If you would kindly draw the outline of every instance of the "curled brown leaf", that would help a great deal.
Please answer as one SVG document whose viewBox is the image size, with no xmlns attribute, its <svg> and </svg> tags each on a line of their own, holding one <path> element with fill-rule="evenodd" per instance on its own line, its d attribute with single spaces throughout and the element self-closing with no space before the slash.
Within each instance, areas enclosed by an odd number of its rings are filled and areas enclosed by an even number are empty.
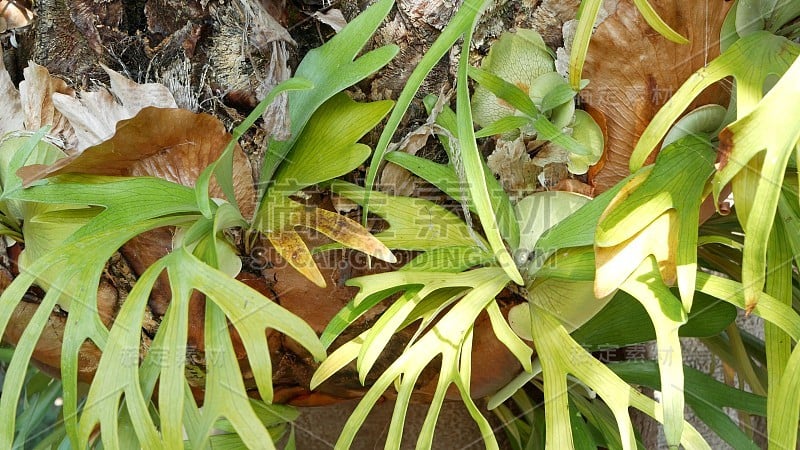
<svg viewBox="0 0 800 450">
<path fill-rule="evenodd" d="M 114 136 L 109 140 L 89 148 L 77 155 L 62 159 L 50 166 L 34 165 L 20 169 L 19 174 L 26 185 L 47 177 L 60 174 L 73 173 L 116 176 L 152 176 L 188 186 L 193 186 L 201 172 L 219 157 L 231 138 L 220 121 L 209 114 L 198 114 L 185 110 L 148 107 L 140 111 L 134 118 L 118 122 Z M 236 198 L 243 215 L 247 217 L 253 213 L 255 198 L 252 173 L 248 159 L 237 145 L 234 155 L 233 179 Z M 210 188 L 212 197 L 225 198 L 221 189 L 213 180 Z"/>
</svg>

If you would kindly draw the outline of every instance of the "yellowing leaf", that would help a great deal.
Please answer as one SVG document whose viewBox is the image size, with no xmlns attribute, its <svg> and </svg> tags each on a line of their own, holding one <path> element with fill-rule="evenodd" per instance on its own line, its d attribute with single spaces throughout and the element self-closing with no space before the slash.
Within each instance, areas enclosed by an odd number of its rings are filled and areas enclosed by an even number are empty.
<svg viewBox="0 0 800 450">
<path fill-rule="evenodd" d="M 677 278 L 682 301 L 686 310 L 690 310 L 695 286 L 697 230 L 700 205 L 707 194 L 707 182 L 713 173 L 714 154 L 709 142 L 697 137 L 689 136 L 676 141 L 661 152 L 651 172 L 641 175 L 636 182 L 631 182 L 623 188 L 601 218 L 596 235 L 597 261 L 598 273 L 595 292 L 599 296 L 606 295 L 635 270 L 647 255 L 655 255 L 665 282 L 670 285 Z"/>
<path fill-rule="evenodd" d="M 392 196 L 378 192 L 371 192 L 370 211 L 380 216 L 389 223 L 389 229 L 380 232 L 375 236 L 388 247 L 396 249 L 424 251 L 435 249 L 459 246 L 478 247 L 486 247 L 485 240 L 470 230 L 461 218 L 435 203 L 419 198 Z M 363 206 L 364 198 L 364 189 L 349 183 L 338 181 L 331 185 L 332 191 Z"/>
<path fill-rule="evenodd" d="M 595 284 L 595 295 L 599 297 L 611 294 L 615 290 L 637 269 L 644 259 L 651 255 L 655 256 L 659 264 L 659 269 L 663 280 L 668 284 L 674 283 L 677 278 L 677 273 L 674 262 L 677 244 L 677 236 L 670 231 L 677 219 L 673 210 L 660 215 L 632 237 L 616 245 L 605 247 L 596 246 L 596 260 L 597 268 Z"/>
<path fill-rule="evenodd" d="M 311 253 L 305 243 L 297 232 L 293 230 L 269 233 L 267 235 L 270 242 L 278 253 L 294 268 L 308 279 L 320 287 L 326 287 L 326 282 L 315 262 Z"/>
</svg>

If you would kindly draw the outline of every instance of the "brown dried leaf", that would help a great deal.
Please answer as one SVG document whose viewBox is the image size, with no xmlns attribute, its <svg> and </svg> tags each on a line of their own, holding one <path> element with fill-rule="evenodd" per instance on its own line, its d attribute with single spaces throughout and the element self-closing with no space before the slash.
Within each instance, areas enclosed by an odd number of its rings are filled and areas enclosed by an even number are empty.
<svg viewBox="0 0 800 450">
<path fill-rule="evenodd" d="M 487 164 L 494 174 L 498 175 L 504 189 L 512 199 L 519 199 L 536 191 L 538 186 L 537 178 L 542 171 L 541 167 L 531 160 L 522 136 L 512 141 L 502 139 L 498 140 L 494 151 L 487 159 Z"/>
<path fill-rule="evenodd" d="M 414 193 L 418 178 L 407 170 L 393 163 L 387 163 L 382 170 L 380 175 L 379 190 L 386 192 L 392 195 L 406 196 L 410 196 Z M 398 144 L 393 146 L 399 151 L 414 155 L 427 144 L 428 138 L 434 134 L 434 130 L 432 124 L 426 123 L 411 132 Z"/>
<path fill-rule="evenodd" d="M 587 196 L 588 197 L 595 197 L 594 188 L 591 186 L 578 180 L 570 178 L 560 180 L 556 185 L 554 189 L 558 191 L 563 191 L 575 193 Z"/>
<path fill-rule="evenodd" d="M 312 16 L 321 22 L 329 26 L 337 33 L 343 29 L 347 24 L 347 22 L 342 13 L 340 9 L 331 9 L 324 13 L 319 11 L 315 12 Z"/>
<path fill-rule="evenodd" d="M 24 27 L 30 24 L 33 18 L 33 12 L 24 3 L 20 1 L 0 0 L 0 28 L 0 32 L 5 32 L 6 30 Z"/>
<path fill-rule="evenodd" d="M 204 169 L 218 158 L 231 138 L 220 121 L 209 114 L 197 114 L 183 109 L 164 109 L 147 107 L 133 118 L 117 123 L 116 132 L 112 138 L 98 145 L 86 149 L 83 153 L 62 159 L 50 166 L 35 165 L 22 168 L 19 173 L 26 185 L 49 176 L 68 173 L 76 173 L 118 176 L 153 176 L 188 186 L 194 186 L 196 180 Z M 254 211 L 255 194 L 251 169 L 247 158 L 237 145 L 234 155 L 233 176 L 236 199 L 244 216 L 250 217 Z M 212 197 L 225 198 L 221 189 L 213 179 L 210 189 Z"/>
<path fill-rule="evenodd" d="M 114 135 L 116 125 L 119 121 L 132 118 L 144 108 L 150 106 L 162 108 L 178 108 L 172 95 L 165 86 L 157 83 L 139 84 L 104 66 L 104 70 L 108 73 L 111 83 L 110 92 L 105 89 L 93 92 L 82 92 L 79 97 L 56 94 L 53 97 L 53 102 L 58 110 L 63 114 L 74 128 L 77 136 L 76 148 L 81 151 L 91 146 L 99 144 Z"/>
<path fill-rule="evenodd" d="M 27 68 L 23 70 L 24 80 L 20 84 L 20 99 L 24 114 L 24 128 L 28 130 L 36 130 L 46 125 L 51 125 L 50 135 L 60 138 L 68 148 L 74 146 L 77 139 L 73 128 L 66 117 L 57 110 L 52 100 L 53 95 L 57 93 L 73 97 L 74 91 L 62 80 L 51 76 L 46 68 L 31 61 Z"/>
<path fill-rule="evenodd" d="M 654 7 L 665 21 L 690 40 L 690 44 L 681 45 L 670 42 L 649 27 L 631 1 L 619 1 L 615 11 L 597 29 L 592 38 L 587 57 L 583 77 L 591 80 L 590 84 L 580 93 L 584 101 L 606 116 L 608 133 L 604 167 L 590 179 L 599 194 L 629 174 L 628 160 L 634 146 L 646 126 L 657 111 L 692 73 L 719 54 L 719 32 L 723 20 L 732 2 L 677 2 L 669 0 L 650 0 Z M 719 85 L 706 91 L 694 104 L 724 103 L 729 94 Z"/>
</svg>

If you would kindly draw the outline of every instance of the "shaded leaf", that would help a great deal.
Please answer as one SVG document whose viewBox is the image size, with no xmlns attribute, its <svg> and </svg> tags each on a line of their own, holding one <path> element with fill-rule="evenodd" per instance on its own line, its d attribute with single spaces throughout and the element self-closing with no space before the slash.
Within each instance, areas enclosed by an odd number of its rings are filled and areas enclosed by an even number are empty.
<svg viewBox="0 0 800 450">
<path fill-rule="evenodd" d="M 379 123 L 392 107 L 393 102 L 388 100 L 368 103 L 356 103 L 345 93 L 339 93 L 321 105 L 310 119 L 274 176 L 274 188 L 289 194 L 308 186 L 347 174 L 364 162 L 371 152 L 370 148 L 363 144 L 357 144 L 358 140 Z"/>
<path fill-rule="evenodd" d="M 529 94 L 532 85 L 537 78 L 547 72 L 555 71 L 553 56 L 538 33 L 528 29 L 517 29 L 516 32 L 506 32 L 492 45 L 488 54 L 481 63 L 481 68 L 516 86 L 525 93 Z M 483 85 L 478 85 L 475 89 L 472 99 L 472 108 L 475 122 L 482 126 L 486 126 L 502 118 L 515 115 L 516 108 L 512 105 L 499 98 Z"/>
</svg>

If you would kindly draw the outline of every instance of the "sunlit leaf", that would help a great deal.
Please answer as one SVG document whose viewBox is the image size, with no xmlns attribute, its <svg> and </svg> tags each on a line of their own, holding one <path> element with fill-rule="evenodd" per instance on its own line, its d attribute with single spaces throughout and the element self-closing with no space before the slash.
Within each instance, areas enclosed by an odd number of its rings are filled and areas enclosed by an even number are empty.
<svg viewBox="0 0 800 450">
<path fill-rule="evenodd" d="M 500 265 L 511 280 L 518 284 L 523 284 L 523 279 L 511 255 L 503 242 L 498 223 L 497 216 L 493 207 L 488 185 L 484 176 L 484 165 L 483 158 L 477 147 L 470 103 L 468 82 L 469 52 L 462 52 L 459 57 L 456 85 L 456 98 L 457 136 L 459 145 L 454 149 L 453 156 L 458 159 L 453 162 L 454 167 L 463 167 L 463 173 L 457 171 L 462 182 L 467 183 L 467 187 L 491 250 Z M 472 31 L 477 24 L 477 16 L 470 25 L 469 32 L 464 35 L 464 46 L 468 48 L 470 44 Z"/>
<path fill-rule="evenodd" d="M 686 310 L 690 312 L 693 293 L 695 289 L 697 226 L 699 219 L 699 208 L 707 191 L 707 182 L 714 170 L 713 164 L 715 155 L 708 142 L 696 137 L 690 136 L 675 142 L 660 153 L 653 169 L 644 180 L 627 184 L 610 205 L 599 222 L 596 238 L 598 270 L 596 293 L 600 296 L 607 295 L 640 264 L 646 255 L 654 255 L 658 261 L 664 282 L 671 284 L 677 279 L 682 301 Z"/>
<path fill-rule="evenodd" d="M 621 442 L 624 449 L 636 448 L 634 433 L 628 411 L 628 407 L 634 407 L 663 423 L 664 419 L 661 409 L 653 400 L 638 392 L 612 372 L 607 366 L 593 357 L 568 335 L 565 330 L 554 317 L 544 310 L 532 305 L 532 314 L 537 318 L 532 322 L 534 338 L 545 378 L 545 401 L 548 406 L 545 410 L 547 426 L 547 446 L 555 448 L 569 448 L 571 441 L 568 412 L 566 402 L 559 401 L 557 397 L 565 397 L 566 384 L 562 383 L 563 391 L 546 388 L 548 383 L 566 378 L 567 374 L 573 375 L 597 393 L 606 403 L 616 419 Z M 682 432 L 680 436 L 681 444 L 688 448 L 710 448 L 697 431 L 689 424 L 684 422 Z"/>
<path fill-rule="evenodd" d="M 415 384 L 423 369 L 437 356 L 441 356 L 441 368 L 429 415 L 417 442 L 424 446 L 431 441 L 438 410 L 449 385 L 455 384 L 472 416 L 486 436 L 486 448 L 497 448 L 497 444 L 490 432 L 491 428 L 485 418 L 481 416 L 469 395 L 469 381 L 470 359 L 464 355 L 471 355 L 472 325 L 480 312 L 494 302 L 494 297 L 509 281 L 502 268 L 484 268 L 456 275 L 448 274 L 397 272 L 364 277 L 350 281 L 363 287 L 359 295 L 369 297 L 371 293 L 385 291 L 384 285 L 417 285 L 421 283 L 442 283 L 441 287 L 457 287 L 466 285 L 472 288 L 459 300 L 379 376 L 348 420 L 335 448 L 348 448 L 371 408 L 390 385 L 397 380 L 398 398 L 394 411 L 394 417 L 388 433 L 387 447 L 398 448 L 402 436 L 403 422 Z M 346 348 L 348 355 L 355 357 L 356 346 Z M 362 348 L 358 351 L 364 353 L 363 342 L 350 341 Z M 324 380 L 315 376 L 312 388 Z M 345 363 L 344 359 L 338 358 L 339 365 Z M 332 353 L 331 358 L 336 358 L 337 352 Z M 402 279 L 390 281 L 397 277 Z"/>
<path fill-rule="evenodd" d="M 605 9 L 610 15 L 598 24 L 589 16 L 580 21 L 578 33 L 584 32 L 580 42 L 586 42 L 589 48 L 583 74 L 569 70 L 574 87 L 581 78 L 592 80 L 580 93 L 582 104 L 605 117 L 607 135 L 603 166 L 590 172 L 590 182 L 598 192 L 603 192 L 631 173 L 629 159 L 634 146 L 653 117 L 691 75 L 696 70 L 714 61 L 719 53 L 719 41 L 720 25 L 733 2 L 651 1 L 659 15 L 689 40 L 689 44 L 678 44 L 656 35 L 632 2 L 607 4 Z M 729 85 L 720 83 L 707 89 L 692 103 L 695 107 L 710 103 L 726 105 L 730 92 Z M 582 2 L 585 14 L 589 4 L 599 7 L 599 1 Z M 580 49 L 574 46 L 569 55 L 575 60 Z M 590 35 L 593 25 L 597 25 L 596 31 Z M 657 145 L 660 138 L 651 144 Z"/>
<path fill-rule="evenodd" d="M 655 328 L 659 370 L 661 375 L 661 390 L 662 398 L 660 402 L 664 417 L 664 433 L 668 445 L 677 447 L 681 439 L 684 414 L 684 383 L 681 345 L 678 333 L 679 329 L 687 320 L 687 314 L 680 303 L 663 283 L 660 278 L 660 271 L 652 257 L 641 265 L 620 288 L 637 298 L 644 307 Z"/>
<path fill-rule="evenodd" d="M 630 170 L 634 171 L 640 168 L 661 139 L 665 136 L 672 124 L 698 95 L 710 85 L 728 76 L 733 76 L 737 83 L 737 109 L 740 117 L 748 114 L 762 97 L 763 86 L 767 77 L 773 74 L 784 74 L 800 52 L 800 47 L 786 39 L 766 32 L 757 32 L 735 42 L 729 49 L 690 76 L 653 118 L 641 136 L 630 158 Z M 743 164 L 747 161 L 738 161 Z"/>
<path fill-rule="evenodd" d="M 714 179 L 714 194 L 716 199 L 724 187 L 732 180 L 740 180 L 732 185 L 737 207 L 737 214 L 745 232 L 745 242 L 742 265 L 742 280 L 745 285 L 748 311 L 752 308 L 759 292 L 763 288 L 766 266 L 767 243 L 774 219 L 782 181 L 788 161 L 800 141 L 800 125 L 791 118 L 800 113 L 800 60 L 796 60 L 776 85 L 753 110 L 735 122 L 720 133 L 720 168 Z M 773 133 L 765 130 L 780 129 L 781 133 Z M 753 163 L 757 172 L 751 173 Z M 800 54 L 800 45 L 794 49 Z M 745 196 L 747 200 L 740 202 Z"/>
</svg>

